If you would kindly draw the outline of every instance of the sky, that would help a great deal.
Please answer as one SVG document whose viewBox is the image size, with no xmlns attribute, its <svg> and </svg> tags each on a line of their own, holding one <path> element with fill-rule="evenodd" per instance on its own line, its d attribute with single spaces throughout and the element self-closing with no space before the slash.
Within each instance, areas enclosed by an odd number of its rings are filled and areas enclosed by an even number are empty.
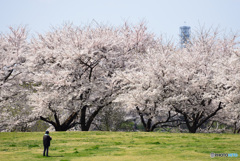
<svg viewBox="0 0 240 161">
<path fill-rule="evenodd" d="M 27 26 L 30 34 L 41 33 L 47 32 L 53 26 L 59 26 L 65 22 L 71 22 L 76 25 L 87 24 L 91 23 L 94 20 L 99 23 L 106 24 L 113 26 L 117 26 L 121 25 L 126 21 L 131 24 L 136 24 L 143 20 L 146 21 L 149 31 L 154 33 L 157 35 L 163 35 L 171 39 L 178 39 L 179 31 L 179 27 L 184 25 L 191 26 L 191 30 L 195 30 L 203 25 L 208 28 L 213 27 L 219 27 L 224 30 L 236 32 L 240 32 L 240 0 L 0 0 L 0 32 L 3 33 L 7 32 L 9 26 L 16 27 L 20 25 Z"/>
</svg>

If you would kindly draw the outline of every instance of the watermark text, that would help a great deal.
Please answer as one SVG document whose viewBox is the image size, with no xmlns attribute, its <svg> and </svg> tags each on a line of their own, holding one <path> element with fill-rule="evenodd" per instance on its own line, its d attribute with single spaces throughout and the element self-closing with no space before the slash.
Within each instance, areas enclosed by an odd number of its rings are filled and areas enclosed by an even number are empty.
<svg viewBox="0 0 240 161">
<path fill-rule="evenodd" d="M 238 157 L 238 154 L 236 153 L 211 153 L 210 156 L 211 158 L 218 157 Z"/>
</svg>

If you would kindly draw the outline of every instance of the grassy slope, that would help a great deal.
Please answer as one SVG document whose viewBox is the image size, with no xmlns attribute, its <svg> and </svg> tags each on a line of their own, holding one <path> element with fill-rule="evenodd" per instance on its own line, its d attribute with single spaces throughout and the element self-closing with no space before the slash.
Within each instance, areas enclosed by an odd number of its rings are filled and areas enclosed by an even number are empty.
<svg viewBox="0 0 240 161">
<path fill-rule="evenodd" d="M 135 161 L 133 160 L 142 161 L 161 161 L 159 160 L 167 161 L 172 160 L 176 161 L 187 160 L 239 160 L 240 156 L 235 158 L 210 158 L 210 152 L 221 153 L 237 153 L 240 155 L 240 135 L 222 134 L 198 134 L 166 133 L 120 132 L 54 132 L 50 134 L 53 137 L 48 158 L 42 156 L 42 152 L 43 148 L 42 143 L 42 139 L 43 133 L 35 132 L 33 133 L 0 133 L 0 160 L 3 161 L 30 161 L 46 160 L 57 161 Z"/>
</svg>

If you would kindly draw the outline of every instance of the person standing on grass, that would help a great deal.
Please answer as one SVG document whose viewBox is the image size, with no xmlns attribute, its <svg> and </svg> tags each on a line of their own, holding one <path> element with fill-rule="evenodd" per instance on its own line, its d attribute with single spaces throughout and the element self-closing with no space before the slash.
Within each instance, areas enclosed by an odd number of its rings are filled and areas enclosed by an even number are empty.
<svg viewBox="0 0 240 161">
<path fill-rule="evenodd" d="M 50 142 L 52 139 L 49 135 L 49 131 L 46 131 L 44 136 L 43 137 L 43 143 L 44 147 L 43 156 L 45 156 L 45 152 L 46 152 L 46 156 L 48 156 L 48 152 L 50 144 Z"/>
</svg>

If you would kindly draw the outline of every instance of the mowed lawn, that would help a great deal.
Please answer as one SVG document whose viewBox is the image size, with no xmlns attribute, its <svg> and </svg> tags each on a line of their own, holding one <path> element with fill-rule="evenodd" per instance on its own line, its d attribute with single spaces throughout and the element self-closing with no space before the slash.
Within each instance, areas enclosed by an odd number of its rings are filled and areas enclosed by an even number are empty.
<svg viewBox="0 0 240 161">
<path fill-rule="evenodd" d="M 10 133 L 0 133 L 0 161 L 40 161 L 38 160 L 51 161 L 162 161 L 171 161 L 169 160 L 178 161 L 189 160 L 193 161 L 210 160 L 240 160 L 240 156 L 237 157 L 220 157 L 210 158 L 210 152 L 219 153 L 236 153 L 240 155 L 240 135 L 226 134 L 200 134 L 178 133 L 160 133 L 154 132 L 150 133 L 140 132 L 53 132 L 49 134 L 53 139 L 51 143 L 49 154 L 50 157 L 43 157 L 42 154 L 43 149 L 42 140 L 44 133 L 37 132 L 25 133 L 14 132 Z"/>
</svg>

